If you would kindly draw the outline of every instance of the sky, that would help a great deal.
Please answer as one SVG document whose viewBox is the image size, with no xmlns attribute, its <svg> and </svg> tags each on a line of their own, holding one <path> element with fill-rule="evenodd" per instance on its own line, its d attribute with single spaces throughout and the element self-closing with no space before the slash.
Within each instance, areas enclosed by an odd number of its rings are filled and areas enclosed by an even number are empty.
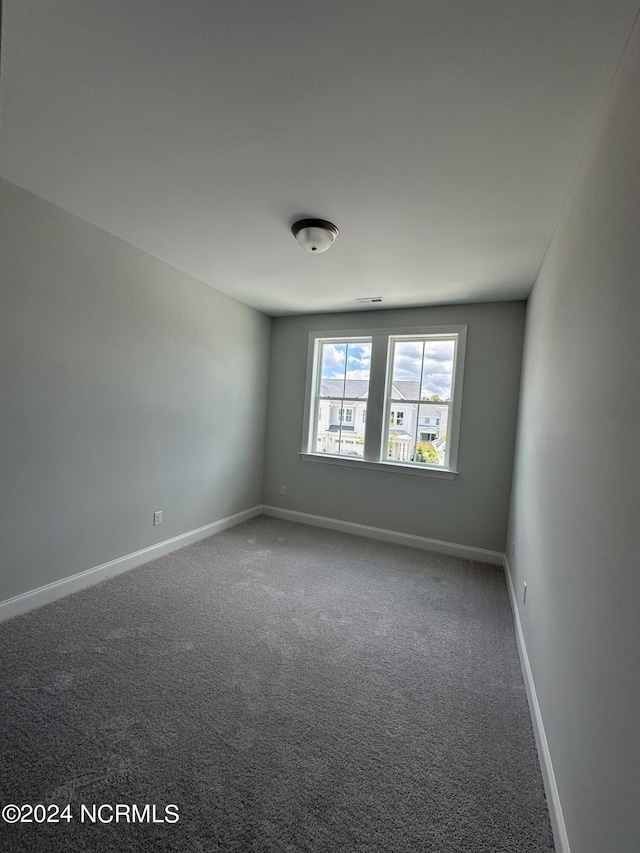
<svg viewBox="0 0 640 853">
<path fill-rule="evenodd" d="M 323 344 L 322 379 L 344 378 L 346 364 L 346 379 L 369 379 L 371 352 L 371 343 L 362 343 L 360 344 Z"/>
<path fill-rule="evenodd" d="M 454 341 L 450 340 L 438 341 L 400 341 L 395 343 L 395 349 L 393 365 L 393 380 L 405 380 L 420 381 L 422 367 L 422 379 L 421 398 L 428 397 L 435 394 L 445 400 L 450 398 L 454 350 Z"/>
<path fill-rule="evenodd" d="M 395 341 L 394 347 L 393 374 L 394 381 L 409 380 L 419 382 L 422 374 L 422 397 L 429 397 L 435 394 L 444 400 L 449 399 L 451 392 L 451 379 L 453 366 L 454 344 L 453 340 L 409 341 Z M 347 379 L 369 379 L 371 352 L 371 343 L 348 344 L 344 343 L 323 344 L 322 355 L 322 379 L 345 378 L 345 369 Z"/>
</svg>

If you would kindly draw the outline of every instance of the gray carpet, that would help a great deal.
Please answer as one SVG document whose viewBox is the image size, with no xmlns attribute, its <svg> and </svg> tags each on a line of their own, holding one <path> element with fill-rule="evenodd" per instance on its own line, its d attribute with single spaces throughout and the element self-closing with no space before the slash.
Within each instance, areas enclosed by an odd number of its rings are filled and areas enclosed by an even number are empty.
<svg viewBox="0 0 640 853">
<path fill-rule="evenodd" d="M 502 570 L 489 566 L 262 517 L 0 626 L 0 800 L 4 803 L 71 803 L 71 822 L 0 826 L 0 850 L 14 853 L 49 851 L 272 851 L 488 853 L 538 853 L 554 849 Z M 157 820 L 169 803 L 178 805 L 178 823 L 81 823 L 80 804 L 157 804 Z"/>
</svg>

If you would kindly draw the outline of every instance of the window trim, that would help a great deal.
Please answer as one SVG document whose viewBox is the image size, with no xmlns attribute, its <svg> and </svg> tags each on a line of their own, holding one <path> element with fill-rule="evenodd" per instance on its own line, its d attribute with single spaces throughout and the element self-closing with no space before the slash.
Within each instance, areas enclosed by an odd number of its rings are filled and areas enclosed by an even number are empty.
<svg viewBox="0 0 640 853">
<path fill-rule="evenodd" d="M 298 455 L 305 461 L 372 470 L 400 473 L 412 475 L 433 477 L 443 479 L 454 479 L 459 472 L 451 469 L 428 467 L 424 464 L 402 463 L 395 461 L 368 461 L 361 458 L 356 458 L 345 456 L 338 456 L 325 453 L 311 453 L 302 450 Z"/>
<path fill-rule="evenodd" d="M 457 465 L 463 391 L 464 366 L 466 349 L 467 324 L 454 325 L 375 328 L 371 329 L 313 330 L 308 333 L 307 363 L 303 420 L 301 457 L 306 461 L 322 462 L 372 470 L 383 470 L 452 480 L 458 473 Z M 452 397 L 449 407 L 447 446 L 448 467 L 428 465 L 424 463 L 389 461 L 383 456 L 384 419 L 392 404 L 387 392 L 391 382 L 390 372 L 392 353 L 391 343 L 394 338 L 411 337 L 426 336 L 448 338 L 457 337 L 452 375 Z M 364 454 L 364 458 L 357 459 L 311 451 L 310 444 L 314 426 L 311 416 L 313 399 L 318 393 L 321 366 L 315 363 L 316 344 L 320 339 L 324 342 L 343 341 L 348 339 L 352 342 L 371 342 L 372 347 Z"/>
</svg>

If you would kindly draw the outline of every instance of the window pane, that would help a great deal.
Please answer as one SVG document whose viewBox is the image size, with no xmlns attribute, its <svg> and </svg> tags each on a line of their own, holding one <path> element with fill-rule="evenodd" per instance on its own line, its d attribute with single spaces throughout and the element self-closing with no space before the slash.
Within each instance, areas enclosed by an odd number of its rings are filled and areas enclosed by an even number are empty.
<svg viewBox="0 0 640 853">
<path fill-rule="evenodd" d="M 319 346 L 320 378 L 318 398 L 316 402 L 318 413 L 315 452 L 363 458 L 366 421 L 366 401 L 368 397 L 371 354 L 371 341 L 354 341 L 332 342 L 322 341 Z"/>
<path fill-rule="evenodd" d="M 446 443 L 455 351 L 455 340 L 426 337 L 411 340 L 403 339 L 391 340 L 393 367 L 389 411 L 387 458 L 393 461 L 444 467 L 446 458 Z M 418 403 L 418 399 L 430 402 Z"/>
<path fill-rule="evenodd" d="M 453 340 L 416 339 L 395 341 L 393 345 L 393 370 L 391 394 L 392 399 L 447 401 L 451 399 L 452 378 L 455 344 Z"/>
<path fill-rule="evenodd" d="M 451 395 L 455 342 L 451 340 L 431 340 L 425 342 L 425 347 L 422 382 L 420 400 L 451 400 Z"/>
<path fill-rule="evenodd" d="M 321 358 L 321 379 L 319 392 L 321 397 L 337 396 L 341 398 L 344 394 L 344 386 L 346 367 L 346 361 L 347 343 L 322 343 L 320 352 Z"/>
<path fill-rule="evenodd" d="M 391 414 L 388 437 L 387 456 L 388 460 L 443 466 L 445 462 L 446 446 L 446 436 L 449 406 L 435 404 L 405 405 L 403 422 L 398 424 L 397 415 Z"/>
<path fill-rule="evenodd" d="M 405 341 L 394 341 L 392 383 L 391 396 L 395 399 L 419 399 L 424 348 L 424 340 Z"/>
<path fill-rule="evenodd" d="M 342 343 L 324 342 L 321 345 L 321 379 L 319 393 L 320 397 L 352 398 L 359 399 L 367 395 L 370 375 L 371 347 L 371 342 Z"/>
<path fill-rule="evenodd" d="M 364 408 L 363 404 L 357 401 L 350 401 L 346 402 L 342 399 L 318 399 L 318 406 L 320 411 L 317 434 L 316 452 L 364 458 L 365 423 L 361 413 Z"/>
<path fill-rule="evenodd" d="M 418 408 L 418 419 L 416 433 L 416 462 L 443 466 L 445 462 L 448 416 L 449 412 L 449 405 L 429 405 L 421 404 Z"/>
</svg>

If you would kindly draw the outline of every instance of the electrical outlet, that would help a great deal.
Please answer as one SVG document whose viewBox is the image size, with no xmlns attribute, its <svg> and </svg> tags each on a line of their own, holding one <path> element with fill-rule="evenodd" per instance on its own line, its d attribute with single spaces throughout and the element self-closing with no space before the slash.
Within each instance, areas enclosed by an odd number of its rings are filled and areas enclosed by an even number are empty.
<svg viewBox="0 0 640 853">
<path fill-rule="evenodd" d="M 515 541 L 512 541 L 511 546 L 511 552 L 512 556 L 515 556 L 515 549 L 516 545 Z"/>
<path fill-rule="evenodd" d="M 527 585 L 526 581 L 523 581 L 523 605 L 527 604 L 526 603 L 527 591 Z"/>
<path fill-rule="evenodd" d="M 279 491 L 280 495 L 286 495 L 286 485 L 280 485 L 280 487 Z"/>
<path fill-rule="evenodd" d="M 162 524 L 162 515 L 163 515 L 162 511 L 156 511 L 155 513 L 154 511 L 153 523 L 154 527 Z"/>
</svg>

